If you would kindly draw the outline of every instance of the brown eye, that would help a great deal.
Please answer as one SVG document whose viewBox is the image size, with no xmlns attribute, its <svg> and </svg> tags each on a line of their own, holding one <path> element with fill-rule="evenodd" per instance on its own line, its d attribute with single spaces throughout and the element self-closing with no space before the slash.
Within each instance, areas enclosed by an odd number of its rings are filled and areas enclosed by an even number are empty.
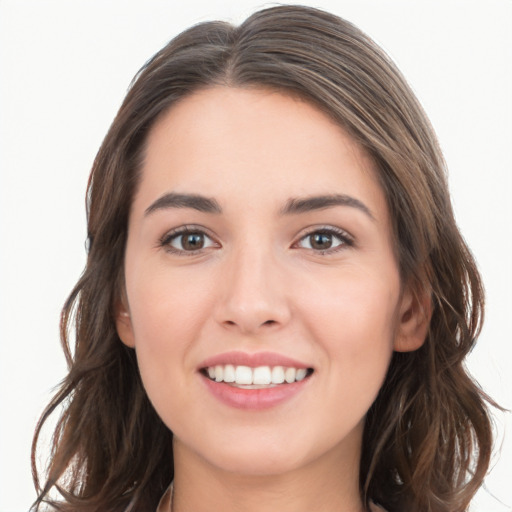
<svg viewBox="0 0 512 512">
<path fill-rule="evenodd" d="M 315 251 L 320 253 L 327 252 L 336 252 L 336 250 L 351 246 L 353 245 L 353 239 L 347 234 L 345 232 L 333 227 L 328 229 L 321 229 L 309 233 L 301 238 L 297 244 L 298 247 Z"/>
<path fill-rule="evenodd" d="M 167 247 L 169 251 L 177 253 L 192 252 L 201 250 L 216 245 L 214 241 L 202 231 L 193 231 L 186 230 L 179 232 L 175 232 L 165 237 L 161 242 L 162 246 Z"/>
<path fill-rule="evenodd" d="M 333 240 L 332 239 L 332 235 L 327 233 L 314 233 L 309 236 L 309 244 L 312 249 L 319 250 L 326 250 L 331 248 Z"/>
<path fill-rule="evenodd" d="M 180 235 L 179 239 L 181 239 L 181 245 L 183 250 L 190 251 L 197 250 L 203 248 L 205 243 L 204 234 L 200 233 L 185 233 L 187 234 Z"/>
</svg>

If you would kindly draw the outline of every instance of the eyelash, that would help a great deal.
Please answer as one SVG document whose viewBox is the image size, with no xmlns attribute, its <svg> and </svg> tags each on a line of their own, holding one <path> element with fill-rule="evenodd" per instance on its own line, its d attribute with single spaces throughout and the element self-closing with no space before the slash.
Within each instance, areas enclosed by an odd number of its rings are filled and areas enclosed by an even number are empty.
<svg viewBox="0 0 512 512">
<path fill-rule="evenodd" d="M 337 239 L 341 242 L 334 247 L 330 247 L 324 250 L 315 249 L 311 247 L 305 249 L 321 255 L 333 254 L 350 247 L 354 247 L 354 238 L 342 229 L 331 226 L 321 226 L 319 227 L 311 228 L 299 238 L 299 240 L 292 245 L 296 247 L 304 240 L 310 239 L 310 246 L 311 244 L 311 237 L 314 235 L 326 235 Z"/>
<path fill-rule="evenodd" d="M 204 250 L 215 245 L 219 246 L 219 244 L 213 240 L 211 236 L 207 234 L 204 228 L 193 226 L 183 226 L 166 233 L 159 241 L 159 247 L 163 248 L 167 251 L 174 254 L 188 256 L 192 256 L 197 254 Z M 211 244 L 206 247 L 202 247 L 194 250 L 188 250 L 176 248 L 171 245 L 172 242 L 186 235 L 199 235 L 210 240 Z"/>
<path fill-rule="evenodd" d="M 205 230 L 204 228 L 192 226 L 184 226 L 168 232 L 160 238 L 158 245 L 167 251 L 174 254 L 186 256 L 192 256 L 198 254 L 202 251 L 216 245 L 220 246 Z M 291 246 L 294 248 L 300 248 L 300 243 L 309 238 L 310 242 L 310 247 L 302 247 L 305 249 L 321 255 L 332 254 L 349 247 L 354 247 L 354 239 L 344 230 L 330 226 L 321 226 L 310 230 L 302 234 L 298 241 Z M 170 244 L 174 241 L 186 235 L 199 235 L 210 241 L 209 245 L 198 249 L 190 250 L 175 248 Z M 311 245 L 311 237 L 315 235 L 326 235 L 337 239 L 341 242 L 334 247 L 330 247 L 324 250 L 314 249 Z"/>
</svg>

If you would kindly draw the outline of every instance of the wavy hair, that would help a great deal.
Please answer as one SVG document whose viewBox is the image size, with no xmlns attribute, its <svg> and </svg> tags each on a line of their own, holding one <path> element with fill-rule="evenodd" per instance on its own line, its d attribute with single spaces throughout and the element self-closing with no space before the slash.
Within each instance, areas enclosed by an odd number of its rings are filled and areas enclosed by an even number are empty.
<svg viewBox="0 0 512 512">
<path fill-rule="evenodd" d="M 33 475 L 38 494 L 33 511 L 47 504 L 60 511 L 152 511 L 173 477 L 172 435 L 151 406 L 139 376 L 135 354 L 120 341 L 115 326 L 115 308 L 123 291 L 123 263 L 130 206 L 138 184 L 147 135 L 156 121 L 175 103 L 198 89 L 214 86 L 266 88 L 301 97 L 326 113 L 354 138 L 373 159 L 392 219 L 396 255 L 403 283 L 409 283 L 418 295 L 430 293 L 433 312 L 425 345 L 413 353 L 394 353 L 384 385 L 366 417 L 360 468 L 360 491 L 366 506 L 371 499 L 393 512 L 463 512 L 487 473 L 492 447 L 492 432 L 487 405 L 490 400 L 469 376 L 463 364 L 481 329 L 484 305 L 483 289 L 474 260 L 456 226 L 450 200 L 443 157 L 432 128 L 417 99 L 394 64 L 376 44 L 351 23 L 320 10 L 297 6 L 281 6 L 256 12 L 238 27 L 222 22 L 204 22 L 181 33 L 145 64 L 133 81 L 94 162 L 88 186 L 87 213 L 90 248 L 84 272 L 64 305 L 61 322 L 61 338 L 70 371 L 41 417 L 33 439 Z M 41 481 L 35 461 L 39 435 L 50 414 L 62 410 L 54 433 L 50 461 Z"/>
</svg>

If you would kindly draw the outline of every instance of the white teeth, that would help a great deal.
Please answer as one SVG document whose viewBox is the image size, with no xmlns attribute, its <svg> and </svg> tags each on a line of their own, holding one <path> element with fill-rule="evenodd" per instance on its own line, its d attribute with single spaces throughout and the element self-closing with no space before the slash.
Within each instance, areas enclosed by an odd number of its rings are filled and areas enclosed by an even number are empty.
<svg viewBox="0 0 512 512">
<path fill-rule="evenodd" d="M 226 365 L 224 368 L 224 382 L 229 383 L 235 382 L 235 367 L 232 365 Z"/>
<path fill-rule="evenodd" d="M 266 366 L 258 367 L 253 370 L 253 384 L 264 385 L 271 384 L 272 380 L 270 367 Z"/>
<path fill-rule="evenodd" d="M 305 378 L 307 374 L 307 370 L 302 368 L 301 369 L 297 369 L 296 374 L 296 378 L 295 376 L 296 381 L 300 381 L 304 379 Z"/>
<path fill-rule="evenodd" d="M 302 381 L 308 375 L 308 370 L 304 368 L 297 369 L 292 367 L 274 366 L 276 367 L 264 366 L 253 368 L 246 366 L 236 366 L 229 364 L 227 365 L 217 365 L 206 369 L 209 378 L 218 382 L 232 383 L 236 385 L 247 386 L 253 385 L 258 386 L 269 386 Z"/>
<path fill-rule="evenodd" d="M 236 384 L 249 385 L 253 384 L 253 373 L 251 368 L 246 366 L 237 366 L 235 372 L 235 380 Z"/>
<path fill-rule="evenodd" d="M 295 381 L 296 373 L 296 369 L 294 368 L 286 368 L 285 373 L 285 381 L 288 383 L 292 383 Z"/>
<path fill-rule="evenodd" d="M 281 384 L 283 383 L 285 379 L 285 375 L 284 368 L 281 366 L 277 366 L 272 368 L 272 383 L 275 384 Z"/>
</svg>

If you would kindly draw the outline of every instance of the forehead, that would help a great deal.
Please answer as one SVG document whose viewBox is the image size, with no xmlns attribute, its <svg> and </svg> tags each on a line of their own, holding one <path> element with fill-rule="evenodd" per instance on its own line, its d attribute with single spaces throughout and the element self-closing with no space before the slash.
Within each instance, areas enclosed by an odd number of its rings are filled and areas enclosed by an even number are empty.
<svg viewBox="0 0 512 512">
<path fill-rule="evenodd" d="M 233 203 L 238 199 L 247 206 L 287 200 L 291 197 L 319 194 L 348 193 L 373 204 L 376 209 L 385 209 L 385 202 L 372 161 L 356 142 L 336 123 L 312 104 L 295 97 L 269 90 L 216 87 L 198 91 L 184 98 L 163 115 L 153 127 L 148 137 L 140 187 L 135 201 L 146 205 L 160 195 L 169 192 L 198 193 L 216 197 L 221 202 Z"/>
</svg>

